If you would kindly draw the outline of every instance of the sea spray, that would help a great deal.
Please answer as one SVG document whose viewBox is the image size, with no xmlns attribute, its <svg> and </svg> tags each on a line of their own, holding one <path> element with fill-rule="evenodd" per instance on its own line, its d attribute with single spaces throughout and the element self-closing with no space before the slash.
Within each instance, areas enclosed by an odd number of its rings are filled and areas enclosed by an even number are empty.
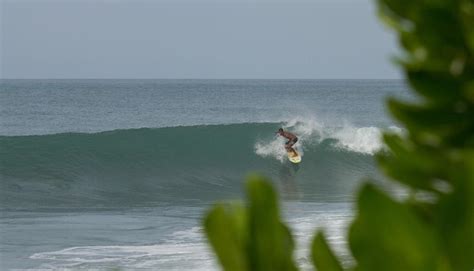
<svg viewBox="0 0 474 271">
<path fill-rule="evenodd" d="M 382 145 L 381 138 L 381 130 L 375 127 L 363 127 L 359 128 L 350 126 L 345 126 L 334 133 L 334 138 L 337 138 L 337 143 L 334 144 L 335 147 L 345 150 L 353 151 L 366 154 L 373 154 L 381 149 Z"/>
<path fill-rule="evenodd" d="M 263 157 L 271 157 L 275 158 L 281 162 L 284 162 L 287 156 L 287 153 L 283 146 L 284 146 L 285 142 L 283 138 L 275 138 L 269 142 L 257 142 L 255 145 L 255 153 Z"/>
<path fill-rule="evenodd" d="M 346 121 L 342 121 L 340 126 L 331 126 L 324 123 L 313 118 L 306 118 L 298 117 L 287 121 L 281 125 L 284 129 L 289 131 L 298 136 L 298 141 L 295 146 L 300 154 L 304 157 L 304 150 L 312 145 L 319 144 L 326 140 L 332 140 L 331 145 L 334 149 L 372 155 L 384 147 L 381 137 L 383 129 L 376 127 L 357 127 Z M 272 157 L 281 162 L 285 162 L 287 154 L 284 148 L 285 140 L 280 137 L 275 137 L 268 140 L 259 140 L 254 144 L 255 153 L 263 157 Z M 390 126 L 387 130 L 397 133 L 402 133 L 401 129 L 395 126 Z"/>
<path fill-rule="evenodd" d="M 343 150 L 353 151 L 356 152 L 373 155 L 380 150 L 385 147 L 382 141 L 382 129 L 375 127 L 356 127 L 349 125 L 343 127 L 339 130 L 334 133 L 334 138 L 337 139 L 337 143 L 334 146 Z M 395 126 L 391 126 L 386 130 L 396 133 L 402 133 L 402 129 Z"/>
</svg>

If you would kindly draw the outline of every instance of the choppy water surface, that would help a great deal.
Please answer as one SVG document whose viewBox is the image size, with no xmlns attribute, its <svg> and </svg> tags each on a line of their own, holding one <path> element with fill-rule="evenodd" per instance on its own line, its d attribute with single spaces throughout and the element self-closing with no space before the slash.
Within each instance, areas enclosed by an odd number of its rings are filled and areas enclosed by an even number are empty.
<svg viewBox="0 0 474 271">
<path fill-rule="evenodd" d="M 331 244 L 350 262 L 344 240 L 345 230 L 350 219 L 353 194 L 364 176 L 379 178 L 372 155 L 383 146 L 380 140 L 381 130 L 402 131 L 386 117 L 382 102 L 387 95 L 408 97 L 401 81 L 367 80 L 2 80 L 0 84 L 1 105 L 0 118 L 0 209 L 0 265 L 1 269 L 84 268 L 106 268 L 179 270 L 190 269 L 213 270 L 217 266 L 203 239 L 200 218 L 213 201 L 242 198 L 242 181 L 248 172 L 256 171 L 271 177 L 283 201 L 284 216 L 294 231 L 298 246 L 296 257 L 302 267 L 308 266 L 307 249 L 315 228 L 323 227 L 327 230 Z M 281 126 L 299 135 L 297 148 L 303 155 L 303 162 L 298 166 L 287 163 L 283 147 L 284 141 L 273 134 Z"/>
</svg>

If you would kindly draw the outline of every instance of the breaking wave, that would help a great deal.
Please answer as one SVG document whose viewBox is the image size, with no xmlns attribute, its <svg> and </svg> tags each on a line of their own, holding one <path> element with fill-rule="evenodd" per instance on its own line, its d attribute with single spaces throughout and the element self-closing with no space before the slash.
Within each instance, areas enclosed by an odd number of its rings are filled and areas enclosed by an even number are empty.
<svg viewBox="0 0 474 271">
<path fill-rule="evenodd" d="M 241 182 L 249 171 L 257 171 L 270 177 L 284 188 L 291 190 L 291 196 L 305 198 L 328 196 L 327 191 L 332 191 L 332 196 L 337 197 L 337 193 L 350 193 L 354 183 L 363 176 L 376 174 L 372 155 L 382 147 L 379 127 L 355 127 L 348 125 L 333 127 L 313 121 L 292 120 L 286 123 L 256 123 L 117 130 L 98 133 L 70 133 L 30 136 L 0 136 L 0 178 L 1 184 L 0 203 L 3 208 L 38 207 L 150 205 L 157 203 L 179 201 L 203 201 L 237 197 L 241 192 Z M 303 156 L 303 161 L 298 167 L 287 161 L 282 138 L 276 137 L 275 132 L 281 126 L 297 134 L 300 139 L 296 146 Z"/>
</svg>

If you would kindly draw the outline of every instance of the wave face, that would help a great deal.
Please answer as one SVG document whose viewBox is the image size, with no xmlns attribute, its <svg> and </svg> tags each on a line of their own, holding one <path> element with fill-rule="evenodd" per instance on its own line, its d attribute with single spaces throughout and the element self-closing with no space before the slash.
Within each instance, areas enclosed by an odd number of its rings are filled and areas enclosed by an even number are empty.
<svg viewBox="0 0 474 271">
<path fill-rule="evenodd" d="M 376 174 L 371 154 L 381 147 L 378 128 L 372 127 L 355 128 L 348 126 L 330 129 L 315 122 L 300 122 L 296 120 L 283 125 L 300 136 L 297 148 L 303 155 L 303 162 L 298 166 L 286 161 L 282 138 L 275 138 L 275 132 L 281 124 L 263 123 L 176 127 L 167 128 L 118 130 L 90 134 L 76 133 L 30 136 L 0 136 L 1 186 L 0 203 L 3 208 L 65 207 L 94 207 L 139 206 L 178 202 L 189 203 L 239 197 L 241 193 L 242 181 L 248 172 L 256 171 L 271 177 L 283 193 L 284 197 L 306 200 L 325 199 L 333 200 L 350 195 L 361 177 Z"/>
</svg>

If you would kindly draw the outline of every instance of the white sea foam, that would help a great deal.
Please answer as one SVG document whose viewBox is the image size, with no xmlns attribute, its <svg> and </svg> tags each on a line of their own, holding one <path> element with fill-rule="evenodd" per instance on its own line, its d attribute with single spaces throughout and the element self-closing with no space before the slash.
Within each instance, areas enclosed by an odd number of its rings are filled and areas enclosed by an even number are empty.
<svg viewBox="0 0 474 271">
<path fill-rule="evenodd" d="M 263 157 L 273 157 L 279 160 L 280 161 L 284 161 L 284 158 L 287 156 L 286 151 L 283 147 L 285 141 L 281 138 L 275 138 L 269 142 L 257 142 L 255 145 L 255 153 Z"/>
<path fill-rule="evenodd" d="M 352 218 L 351 204 L 347 203 L 304 203 L 292 202 L 284 205 L 284 214 L 289 226 L 292 230 L 293 236 L 296 243 L 295 258 L 299 266 L 303 270 L 313 270 L 310 258 L 310 253 L 312 238 L 315 234 L 315 230 L 323 230 L 330 246 L 337 254 L 342 256 L 343 264 L 350 263 L 351 257 L 347 247 L 346 234 L 349 224 Z"/>
<path fill-rule="evenodd" d="M 72 247 L 56 251 L 36 253 L 29 257 L 32 259 L 41 260 L 48 263 L 43 264 L 42 268 L 61 269 L 92 268 L 111 267 L 115 266 L 127 269 L 146 269 L 177 270 L 217 270 L 217 264 L 204 239 L 202 231 L 200 227 L 193 227 L 187 230 L 176 231 L 169 235 L 165 242 L 160 244 L 128 246 L 127 245 L 115 246 L 88 246 Z"/>
<path fill-rule="evenodd" d="M 109 267 L 116 266 L 124 268 L 150 268 L 160 266 L 166 266 L 172 268 L 186 268 L 186 262 L 197 264 L 204 270 L 214 269 L 211 255 L 204 243 L 184 243 L 182 244 L 162 244 L 138 246 L 92 246 L 72 247 L 57 251 L 37 253 L 32 255 L 30 259 L 47 260 L 52 261 L 46 266 L 57 268 L 72 268 L 80 266 L 98 267 L 105 266 Z"/>
<path fill-rule="evenodd" d="M 298 137 L 298 142 L 293 146 L 297 149 L 301 156 L 304 156 L 304 142 L 311 142 L 319 136 L 319 131 L 323 130 L 319 122 L 312 120 L 308 121 L 304 121 L 299 118 L 295 118 L 291 120 L 286 122 L 282 126 L 285 130 L 289 130 L 295 133 Z M 263 157 L 272 157 L 282 162 L 286 159 L 287 155 L 286 151 L 283 146 L 284 146 L 286 140 L 279 136 L 275 135 L 275 137 L 268 141 L 260 141 L 255 144 L 255 153 Z"/>
<path fill-rule="evenodd" d="M 338 140 L 336 147 L 347 150 L 371 155 L 375 153 L 384 147 L 382 140 L 382 134 L 383 130 L 379 128 L 375 127 L 355 127 L 351 125 L 347 124 L 341 129 L 335 132 L 332 136 Z M 398 127 L 392 126 L 387 129 L 392 132 L 401 133 L 402 130 Z"/>
<path fill-rule="evenodd" d="M 56 270 L 101 270 L 115 268 L 130 270 L 142 269 L 151 270 L 219 270 L 217 261 L 205 239 L 202 227 L 195 226 L 184 230 L 177 230 L 167 235 L 161 243 L 145 245 L 120 245 L 76 246 L 54 251 L 37 253 L 30 256 L 31 259 L 42 261 L 39 269 Z M 343 237 L 350 218 L 350 205 L 346 203 L 318 203 L 312 204 L 304 203 L 285 204 L 285 211 L 288 223 L 293 230 L 294 237 L 297 245 L 295 253 L 295 259 L 298 265 L 304 270 L 309 270 L 311 266 L 309 258 L 309 250 L 314 230 L 324 228 L 327 234 L 328 240 L 338 253 L 348 254 L 345 247 L 346 243 Z"/>
<path fill-rule="evenodd" d="M 286 130 L 295 133 L 299 138 L 298 142 L 295 146 L 302 155 L 304 155 L 304 150 L 314 144 L 318 144 L 327 139 L 333 139 L 336 141 L 331 145 L 336 149 L 372 155 L 383 148 L 382 136 L 383 129 L 371 126 L 367 127 L 357 127 L 345 121 L 338 125 L 328 125 L 313 118 L 309 119 L 307 118 L 297 117 L 286 122 L 281 126 Z M 284 161 L 286 156 L 286 152 L 283 147 L 285 141 L 283 138 L 275 136 L 276 137 L 266 141 L 257 141 L 254 147 L 256 154 L 265 157 L 272 157 L 280 161 Z M 392 126 L 387 129 L 393 132 L 401 133 L 401 129 L 395 126 Z"/>
<path fill-rule="evenodd" d="M 351 151 L 367 154 L 373 154 L 382 148 L 381 135 L 381 129 L 374 127 L 361 127 L 361 128 L 349 126 L 346 126 L 341 129 L 337 131 L 332 135 L 338 142 L 334 145 L 338 148 Z"/>
</svg>

